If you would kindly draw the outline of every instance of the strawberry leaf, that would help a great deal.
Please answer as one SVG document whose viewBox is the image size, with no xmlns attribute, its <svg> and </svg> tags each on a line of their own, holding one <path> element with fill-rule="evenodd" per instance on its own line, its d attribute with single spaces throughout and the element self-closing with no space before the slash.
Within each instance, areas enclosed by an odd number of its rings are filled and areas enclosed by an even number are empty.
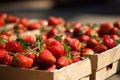
<svg viewBox="0 0 120 80">
<path fill-rule="evenodd" d="M 23 49 L 27 49 L 30 45 L 30 44 L 19 38 L 17 38 L 16 41 L 20 43 Z"/>
<path fill-rule="evenodd" d="M 115 45 L 116 45 L 120 44 L 120 39 L 116 39 L 115 41 L 114 39 Z"/>
<path fill-rule="evenodd" d="M 0 44 L 6 44 L 8 42 L 6 40 L 0 37 Z"/>
</svg>

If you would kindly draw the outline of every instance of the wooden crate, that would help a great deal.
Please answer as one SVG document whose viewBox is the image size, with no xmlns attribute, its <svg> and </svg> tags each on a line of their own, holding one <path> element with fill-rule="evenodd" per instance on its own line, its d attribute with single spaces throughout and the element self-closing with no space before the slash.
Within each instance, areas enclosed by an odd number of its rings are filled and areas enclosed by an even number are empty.
<svg viewBox="0 0 120 80">
<path fill-rule="evenodd" d="M 93 73 L 91 75 L 90 80 L 104 80 L 108 78 L 117 72 L 120 71 L 120 60 L 116 61 L 111 64 L 101 69 L 97 71 L 93 71 Z M 110 68 L 108 71 L 107 68 L 109 66 Z"/>
<path fill-rule="evenodd" d="M 53 72 L 49 72 L 41 70 L 33 70 L 20 68 L 16 67 L 12 67 L 3 65 L 0 65 L 0 80 L 89 80 L 89 76 L 91 73 L 91 64 L 89 59 L 87 58 L 82 61 L 80 61 L 76 63 L 74 63 L 68 66 L 62 68 L 58 70 L 54 70 Z"/>
<path fill-rule="evenodd" d="M 106 51 L 99 54 L 89 55 L 83 55 L 86 56 L 91 60 L 92 70 L 92 75 L 90 76 L 92 76 L 91 80 L 99 80 L 103 80 L 109 77 L 110 76 L 104 76 L 103 78 L 102 72 L 104 75 L 105 72 L 104 71 L 106 67 L 107 66 L 111 64 L 117 64 L 113 62 L 118 62 L 120 58 L 120 45 L 117 46 L 112 49 L 110 49 Z M 114 74 L 114 72 L 116 72 L 114 68 L 111 73 Z M 100 79 L 98 79 L 97 75 L 98 77 L 99 75 Z M 116 68 L 117 68 L 117 66 L 113 66 Z"/>
</svg>

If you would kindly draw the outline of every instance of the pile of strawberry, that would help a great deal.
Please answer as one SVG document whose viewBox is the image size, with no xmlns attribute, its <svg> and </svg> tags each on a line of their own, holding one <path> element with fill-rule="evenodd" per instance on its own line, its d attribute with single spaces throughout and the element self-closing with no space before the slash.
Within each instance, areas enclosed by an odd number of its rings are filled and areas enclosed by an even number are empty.
<svg viewBox="0 0 120 80">
<path fill-rule="evenodd" d="M 83 55 L 86 55 L 99 54 L 118 45 L 120 42 L 120 22 L 118 21 L 114 22 L 113 24 L 106 22 L 98 24 L 81 24 L 77 22 L 68 22 L 62 19 L 62 18 L 50 16 L 47 20 L 40 20 L 32 22 L 29 22 L 29 19 L 25 18 L 20 18 L 3 13 L 4 14 L 0 14 L 0 26 L 3 27 L 7 24 L 12 23 L 16 24 L 15 25 L 13 29 L 7 30 L 0 32 L 0 64 L 25 68 L 32 68 L 37 67 L 37 69 L 45 70 L 49 71 L 62 68 L 63 67 L 79 61 L 83 60 Z M 36 34 L 34 39 L 34 37 L 30 35 L 26 35 L 21 37 L 19 35 L 27 31 L 31 31 L 32 30 L 39 30 L 41 34 L 37 35 Z M 11 40 L 10 37 L 14 35 L 18 36 L 16 40 Z"/>
</svg>

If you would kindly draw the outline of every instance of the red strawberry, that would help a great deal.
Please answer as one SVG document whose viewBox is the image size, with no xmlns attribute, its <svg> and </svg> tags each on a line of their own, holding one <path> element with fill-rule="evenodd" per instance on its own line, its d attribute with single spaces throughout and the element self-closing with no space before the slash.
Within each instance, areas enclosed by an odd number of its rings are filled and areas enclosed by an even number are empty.
<svg viewBox="0 0 120 80">
<path fill-rule="evenodd" d="M 61 57 L 64 53 L 64 49 L 61 43 L 58 41 L 54 39 L 50 38 L 51 39 L 48 39 L 46 43 L 47 43 L 46 47 L 51 53 L 52 51 L 52 54 L 56 57 L 54 58 L 58 58 Z"/>
<path fill-rule="evenodd" d="M 53 65 L 47 68 L 46 70 L 50 72 L 51 71 L 56 69 L 56 65 L 54 63 Z"/>
<path fill-rule="evenodd" d="M 22 52 L 23 51 L 22 47 L 18 42 L 14 41 L 11 41 L 7 43 L 5 47 L 5 51 L 6 50 L 9 52 L 14 52 L 12 53 L 18 52 Z"/>
<path fill-rule="evenodd" d="M 32 45 L 34 42 L 35 41 L 33 36 L 29 35 L 26 35 L 21 38 L 21 39 L 25 41 L 26 42 L 30 43 Z"/>
<path fill-rule="evenodd" d="M 70 52 L 72 56 L 72 62 L 74 63 L 80 61 L 80 53 L 76 51 L 72 51 Z"/>
<path fill-rule="evenodd" d="M 72 23 L 72 26 L 75 28 L 79 28 L 81 24 L 77 22 L 73 22 L 75 23 Z"/>
<path fill-rule="evenodd" d="M 40 26 L 39 23 L 35 22 L 33 23 L 31 23 L 27 28 L 28 30 L 32 30 L 39 29 Z"/>
<path fill-rule="evenodd" d="M 33 53 L 29 53 L 31 54 L 27 54 L 26 56 L 34 60 L 36 57 L 37 56 Z"/>
<path fill-rule="evenodd" d="M 40 19 L 39 24 L 43 26 L 48 26 L 48 21 L 46 20 L 41 20 Z"/>
<path fill-rule="evenodd" d="M 113 39 L 111 38 L 103 38 L 103 42 L 105 46 L 109 49 L 113 48 L 114 46 L 115 48 L 115 43 Z"/>
<path fill-rule="evenodd" d="M 39 52 L 39 55 L 37 59 L 39 65 L 43 65 L 47 66 L 52 65 L 56 62 L 56 60 L 52 53 L 48 50 L 47 49 L 43 49 L 43 50 Z"/>
<path fill-rule="evenodd" d="M 21 18 L 19 21 L 19 23 L 23 25 L 25 27 L 29 26 L 28 25 L 28 19 L 26 18 Z"/>
<path fill-rule="evenodd" d="M 11 65 L 12 64 L 13 56 L 12 56 L 8 54 L 4 55 L 4 58 L 2 60 L 2 64 L 7 65 Z"/>
<path fill-rule="evenodd" d="M 90 48 L 83 48 L 81 51 L 81 55 L 93 55 L 94 53 L 94 51 Z"/>
<path fill-rule="evenodd" d="M 51 16 L 50 16 L 48 20 L 49 25 L 51 25 L 55 26 L 63 23 L 62 19 L 60 18 L 55 17 Z"/>
<path fill-rule="evenodd" d="M 1 13 L 0 15 L 0 19 L 5 19 L 8 15 L 5 13 Z"/>
<path fill-rule="evenodd" d="M 61 68 L 70 64 L 70 63 L 69 59 L 63 56 L 62 56 L 60 57 L 59 57 L 56 64 L 58 68 Z"/>
<path fill-rule="evenodd" d="M 5 24 L 4 19 L 0 19 L 0 28 L 2 25 L 2 28 Z"/>
<path fill-rule="evenodd" d="M 33 64 L 33 59 L 30 58 L 19 53 L 18 53 L 14 56 L 13 60 L 13 64 L 16 66 L 24 68 L 30 68 Z"/>
<path fill-rule="evenodd" d="M 8 24 L 9 23 L 13 23 L 17 21 L 17 18 L 14 16 L 8 16 L 7 19 Z"/>
<path fill-rule="evenodd" d="M 81 45 L 80 41 L 78 39 L 72 38 L 67 39 L 69 38 L 66 39 L 66 40 L 68 44 L 71 48 L 73 50 L 75 50 L 80 51 Z"/>
<path fill-rule="evenodd" d="M 113 27 L 110 31 L 109 34 L 119 34 L 120 32 L 120 31 L 117 27 Z"/>
<path fill-rule="evenodd" d="M 113 23 L 114 27 L 116 27 L 120 29 L 120 21 L 116 21 Z"/>
<path fill-rule="evenodd" d="M 81 42 L 86 42 L 90 37 L 87 35 L 81 35 L 79 39 Z"/>
<path fill-rule="evenodd" d="M 4 49 L 0 49 L 0 63 L 3 61 L 1 61 L 7 53 Z"/>
<path fill-rule="evenodd" d="M 89 39 L 88 39 L 86 43 L 87 43 L 86 47 L 91 48 L 93 49 L 97 44 L 98 46 L 98 42 L 95 38 L 91 38 Z"/>
<path fill-rule="evenodd" d="M 57 34 L 58 32 L 56 28 L 52 28 L 47 34 L 47 36 L 48 38 L 53 36 Z"/>
<path fill-rule="evenodd" d="M 94 47 L 94 52 L 97 53 L 101 53 L 107 50 L 107 47 L 104 45 L 98 45 Z"/>
<path fill-rule="evenodd" d="M 100 26 L 99 32 L 100 34 L 101 35 L 110 33 L 108 32 L 114 27 L 109 23 L 102 23 Z"/>
</svg>

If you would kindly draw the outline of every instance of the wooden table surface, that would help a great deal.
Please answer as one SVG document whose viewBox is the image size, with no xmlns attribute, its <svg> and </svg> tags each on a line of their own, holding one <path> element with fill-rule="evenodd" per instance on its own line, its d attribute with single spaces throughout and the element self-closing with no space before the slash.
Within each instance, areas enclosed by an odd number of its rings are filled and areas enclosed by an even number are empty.
<svg viewBox="0 0 120 80">
<path fill-rule="evenodd" d="M 14 2 L 4 3 L 0 3 L 1 7 L 0 5 L 0 10 L 1 14 L 3 12 L 7 12 L 8 14 L 15 15 L 19 17 L 27 17 L 33 19 L 33 18 L 42 19 L 47 19 L 49 15 L 50 16 L 57 16 L 62 17 L 66 20 L 71 21 L 77 21 L 83 23 L 92 23 L 90 24 L 94 23 L 109 22 L 113 22 L 117 20 L 120 20 L 120 11 L 119 7 L 115 7 L 108 5 L 92 5 L 85 7 L 87 6 L 77 6 L 67 7 L 57 8 L 53 8 L 53 3 L 51 1 L 47 1 L 47 2 L 43 0 L 43 2 L 35 1 L 25 2 L 27 1 L 23 2 Z M 120 72 L 117 73 L 106 80 L 120 80 Z"/>
</svg>

